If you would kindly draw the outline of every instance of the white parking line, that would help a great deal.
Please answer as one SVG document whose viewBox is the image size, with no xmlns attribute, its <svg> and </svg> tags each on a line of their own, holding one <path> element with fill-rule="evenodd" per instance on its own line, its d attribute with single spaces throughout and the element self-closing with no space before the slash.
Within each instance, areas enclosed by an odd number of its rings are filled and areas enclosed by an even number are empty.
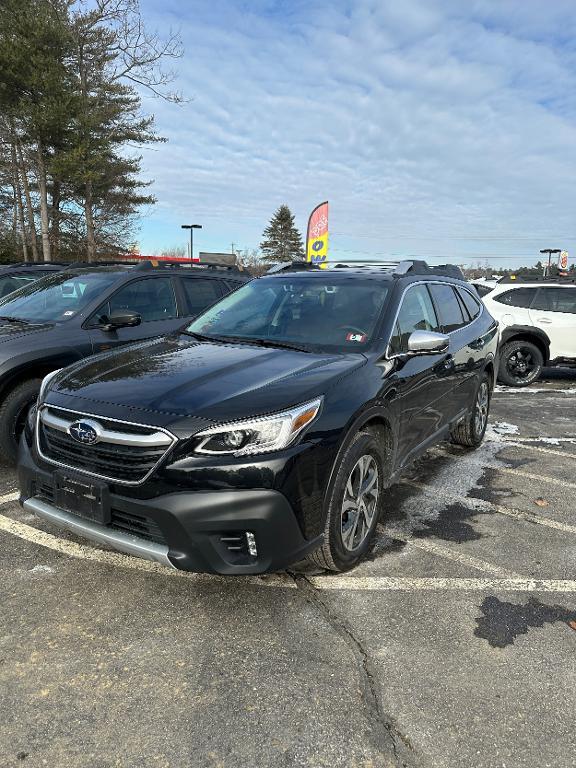
<svg viewBox="0 0 576 768">
<path fill-rule="evenodd" d="M 429 485 L 415 481 L 404 479 L 399 482 L 405 485 L 409 485 L 424 491 L 428 495 L 435 497 L 440 497 L 449 502 L 462 504 L 468 508 L 480 512 L 493 511 L 509 517 L 540 525 L 564 532 L 576 533 L 576 526 L 560 522 L 549 518 L 545 518 L 530 512 L 526 512 L 518 509 L 505 507 L 485 500 L 466 497 L 457 494 L 453 494 L 446 491 L 433 485 Z"/>
<path fill-rule="evenodd" d="M 576 593 L 576 580 L 546 580 L 517 578 L 509 579 L 490 579 L 474 578 L 470 579 L 448 578 L 404 578 L 382 577 L 338 576 L 318 576 L 309 577 L 309 581 L 317 588 L 322 590 L 381 591 L 495 591 L 532 592 L 555 592 Z"/>
<path fill-rule="evenodd" d="M 482 467 L 493 469 L 503 473 L 512 475 L 538 482 L 546 482 L 572 490 L 576 490 L 576 483 L 574 483 L 549 476 L 544 476 L 527 472 L 514 468 L 504 467 L 496 463 L 484 462 L 477 462 L 472 460 L 466 456 L 467 463 Z M 451 453 L 450 451 L 442 449 L 431 449 L 428 453 L 454 458 L 458 458 L 457 454 Z"/>
<path fill-rule="evenodd" d="M 531 592 L 576 592 L 576 580 L 545 580 L 517 578 L 490 579 L 486 578 L 409 578 L 342 576 L 315 576 L 307 578 L 318 590 L 389 591 L 418 592 L 423 591 L 504 591 Z M 184 578 L 198 583 L 233 582 L 255 586 L 293 589 L 298 588 L 292 578 L 284 574 L 274 574 L 262 576 L 225 577 L 171 570 L 159 564 L 113 552 L 105 551 L 61 539 L 48 533 L 0 515 L 0 529 L 33 543 L 72 557 L 168 577 Z"/>
<path fill-rule="evenodd" d="M 572 459 L 576 459 L 576 453 L 565 452 L 547 448 L 544 448 L 538 445 L 534 445 L 527 437 L 525 440 L 519 439 L 511 440 L 513 439 L 502 439 L 502 443 L 512 447 L 516 447 L 558 457 Z"/>
<path fill-rule="evenodd" d="M 378 525 L 378 530 L 385 535 L 404 542 L 411 546 L 427 552 L 433 555 L 441 557 L 485 573 L 489 573 L 502 578 L 522 578 L 521 575 L 498 566 L 483 560 L 454 550 L 429 540 L 411 537 L 396 529 L 382 525 Z"/>
<path fill-rule="evenodd" d="M 0 530 L 7 532 L 32 543 L 52 550 L 71 557 L 97 562 L 102 564 L 131 569 L 163 576 L 185 578 L 197 581 L 230 581 L 234 577 L 221 577 L 204 574 L 197 574 L 169 568 L 158 563 L 126 555 L 112 551 L 107 551 L 61 538 L 36 528 L 4 516 L 0 514 Z M 248 576 L 244 579 L 249 583 L 269 587 L 297 588 L 295 584 L 291 578 L 283 574 L 271 574 L 262 576 Z M 4 503 L 5 497 L 0 497 L 0 503 Z"/>
</svg>

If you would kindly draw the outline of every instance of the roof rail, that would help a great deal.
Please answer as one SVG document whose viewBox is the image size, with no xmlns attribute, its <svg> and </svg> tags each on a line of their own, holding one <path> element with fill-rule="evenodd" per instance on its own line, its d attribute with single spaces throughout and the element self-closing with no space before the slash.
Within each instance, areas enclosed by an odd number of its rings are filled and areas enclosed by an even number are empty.
<svg viewBox="0 0 576 768">
<path fill-rule="evenodd" d="M 336 268 L 345 268 L 350 265 L 357 266 L 362 266 L 370 268 L 381 267 L 388 270 L 395 275 L 417 274 L 428 275 L 438 275 L 450 277 L 463 280 L 464 278 L 462 271 L 458 265 L 448 264 L 431 266 L 422 260 L 405 259 L 397 261 L 348 260 L 339 262 L 332 265 Z"/>
<path fill-rule="evenodd" d="M 381 268 L 397 276 L 412 274 L 423 275 L 439 275 L 464 280 L 464 276 L 459 266 L 452 264 L 429 266 L 426 262 L 421 260 L 406 259 L 397 261 L 348 260 L 333 262 L 327 262 L 322 266 L 332 269 L 340 269 L 364 267 L 370 269 Z M 316 270 L 322 268 L 312 262 L 286 262 L 275 265 L 268 270 L 267 274 L 291 271 Z"/>
<path fill-rule="evenodd" d="M 551 282 L 556 283 L 560 282 L 573 284 L 576 283 L 576 274 L 560 275 L 553 276 L 533 275 L 522 273 L 513 273 L 503 276 L 498 282 L 498 284 L 519 283 L 541 283 Z"/>
<path fill-rule="evenodd" d="M 279 272 L 294 271 L 298 271 L 320 269 L 318 265 L 312 262 L 304 261 L 294 261 L 290 262 L 281 262 L 269 268 L 266 274 L 274 274 Z"/>
<path fill-rule="evenodd" d="M 220 272 L 235 273 L 243 274 L 248 271 L 242 269 L 236 265 L 231 265 L 207 262 L 194 262 L 190 261 L 184 262 L 180 260 L 176 261 L 168 261 L 166 260 L 158 261 L 151 259 L 142 261 L 135 265 L 133 265 L 133 269 L 137 271 L 151 269 L 182 269 L 186 270 L 190 269 L 211 270 L 215 270 Z"/>
</svg>

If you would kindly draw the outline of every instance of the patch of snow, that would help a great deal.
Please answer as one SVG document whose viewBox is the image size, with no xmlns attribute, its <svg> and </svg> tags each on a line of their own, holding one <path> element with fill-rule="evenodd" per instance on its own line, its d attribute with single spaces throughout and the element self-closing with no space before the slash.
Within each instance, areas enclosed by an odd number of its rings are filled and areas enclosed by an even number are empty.
<svg viewBox="0 0 576 768">
<path fill-rule="evenodd" d="M 495 422 L 489 424 L 486 433 L 487 440 L 499 440 L 500 436 L 507 435 L 519 435 L 519 426 L 505 422 Z"/>
<path fill-rule="evenodd" d="M 31 570 L 30 568 L 30 572 L 35 573 L 53 573 L 54 571 L 55 570 L 51 567 L 46 565 L 35 565 Z"/>
</svg>

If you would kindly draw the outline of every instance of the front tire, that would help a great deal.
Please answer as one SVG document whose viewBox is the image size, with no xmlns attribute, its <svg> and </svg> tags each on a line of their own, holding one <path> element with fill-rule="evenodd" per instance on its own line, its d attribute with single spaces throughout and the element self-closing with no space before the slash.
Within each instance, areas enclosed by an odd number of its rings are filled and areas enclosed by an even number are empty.
<svg viewBox="0 0 576 768">
<path fill-rule="evenodd" d="M 466 417 L 456 425 L 452 431 L 450 437 L 452 442 L 459 445 L 475 448 L 479 446 L 483 441 L 488 421 L 491 393 L 490 386 L 491 382 L 488 374 L 483 373 L 480 379 L 474 398 L 473 406 Z"/>
<path fill-rule="evenodd" d="M 506 343 L 501 350 L 498 378 L 504 384 L 514 387 L 525 387 L 535 381 L 540 375 L 544 362 L 542 353 L 538 347 L 532 343 L 527 341 L 518 340 Z"/>
<path fill-rule="evenodd" d="M 41 379 L 30 379 L 20 383 L 9 392 L 0 408 L 0 456 L 12 464 L 16 463 L 19 441 L 30 409 L 36 401 L 41 385 Z"/>
<path fill-rule="evenodd" d="M 382 448 L 375 435 L 369 432 L 359 432 L 353 439 L 340 461 L 328 506 L 323 545 L 306 557 L 309 562 L 323 569 L 338 572 L 342 572 L 354 567 L 369 550 L 381 511 L 384 487 L 387 480 L 384 469 L 386 463 Z"/>
</svg>

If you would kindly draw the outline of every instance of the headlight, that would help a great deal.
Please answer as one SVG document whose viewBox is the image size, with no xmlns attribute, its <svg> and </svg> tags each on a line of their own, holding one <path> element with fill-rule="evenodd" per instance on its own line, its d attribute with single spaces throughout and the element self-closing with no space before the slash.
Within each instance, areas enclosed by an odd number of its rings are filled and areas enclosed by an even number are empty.
<svg viewBox="0 0 576 768">
<path fill-rule="evenodd" d="M 314 420 L 320 409 L 322 398 L 318 399 L 277 414 L 210 428 L 195 435 L 196 444 L 194 450 L 195 454 L 241 456 L 280 450 L 291 444 L 307 425 Z"/>
<path fill-rule="evenodd" d="M 60 368 L 46 375 L 42 380 L 39 392 L 38 398 L 38 402 L 42 403 L 46 394 L 47 394 L 50 384 L 52 380 L 63 368 Z"/>
</svg>

